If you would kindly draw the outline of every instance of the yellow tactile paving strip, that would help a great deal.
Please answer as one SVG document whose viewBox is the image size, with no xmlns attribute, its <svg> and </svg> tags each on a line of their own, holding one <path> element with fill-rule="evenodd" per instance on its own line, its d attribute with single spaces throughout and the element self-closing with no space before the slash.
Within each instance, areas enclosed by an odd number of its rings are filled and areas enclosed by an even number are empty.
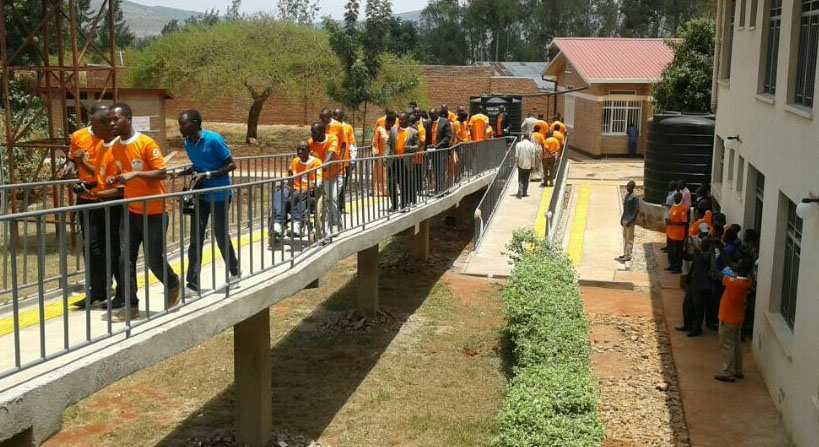
<svg viewBox="0 0 819 447">
<path fill-rule="evenodd" d="M 553 193 L 553 187 L 546 187 L 544 189 L 537 213 L 533 229 L 535 234 L 536 235 L 541 238 L 545 237 L 547 221 L 545 214 Z"/>
<path fill-rule="evenodd" d="M 575 211 L 569 234 L 568 255 L 572 261 L 573 265 L 577 266 L 581 264 L 583 252 L 585 231 L 590 197 L 590 184 L 581 184 L 579 188 Z"/>
</svg>

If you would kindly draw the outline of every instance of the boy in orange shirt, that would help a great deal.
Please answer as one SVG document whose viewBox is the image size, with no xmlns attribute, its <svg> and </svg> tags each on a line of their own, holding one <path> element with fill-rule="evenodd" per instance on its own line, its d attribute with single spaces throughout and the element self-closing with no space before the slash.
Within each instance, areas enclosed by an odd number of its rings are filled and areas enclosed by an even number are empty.
<svg viewBox="0 0 819 447">
<path fill-rule="evenodd" d="M 307 217 L 307 198 L 312 195 L 321 187 L 322 179 L 321 160 L 311 155 L 308 141 L 300 141 L 297 146 L 297 156 L 293 158 L 288 170 L 288 176 L 297 176 L 277 189 L 275 193 L 269 232 L 271 247 L 275 238 L 283 236 L 287 212 L 287 205 L 289 204 L 292 224 L 290 233 L 294 237 L 301 237 L 308 221 Z"/>
<path fill-rule="evenodd" d="M 721 373 L 715 375 L 715 379 L 724 382 L 735 382 L 735 380 L 744 378 L 742 371 L 742 347 L 740 335 L 745 312 L 745 299 L 752 285 L 752 280 L 749 275 L 751 267 L 747 261 L 741 259 L 736 268 L 737 277 L 729 276 L 719 272 L 724 289 L 719 308 L 719 327 L 718 331 L 723 360 L 723 368 Z"/>
<path fill-rule="evenodd" d="M 552 136 L 551 130 L 544 142 L 544 147 L 542 163 L 544 172 L 541 187 L 552 186 L 554 185 L 554 180 L 556 173 L 556 165 L 560 150 L 560 144 L 558 140 Z"/>
<path fill-rule="evenodd" d="M 127 306 L 114 316 L 114 321 L 125 321 L 139 317 L 137 290 L 136 265 L 140 246 L 144 244 L 147 249 L 146 262 L 154 275 L 164 284 L 167 308 L 175 306 L 179 300 L 179 278 L 167 261 L 164 248 L 167 228 L 167 217 L 164 199 L 132 202 L 128 206 L 128 214 L 122 218 L 128 220 L 128 239 L 122 242 L 122 255 L 124 265 L 129 273 L 128 296 L 130 304 L 130 311 Z M 156 142 L 151 138 L 133 129 L 131 108 L 126 103 L 113 104 L 108 113 L 109 125 L 114 135 L 120 137 L 111 150 L 117 172 L 113 172 L 106 180 L 109 185 L 119 184 L 124 185 L 124 199 L 166 194 L 164 181 L 167 177 L 165 160 Z M 122 306 L 126 303 L 115 303 Z"/>
<path fill-rule="evenodd" d="M 337 201 L 337 193 L 339 185 L 339 175 L 343 170 L 343 166 L 338 162 L 332 163 L 340 158 L 339 142 L 335 135 L 327 134 L 325 123 L 317 122 L 311 126 L 311 137 L 308 141 L 311 153 L 322 161 L 325 166 L 322 173 L 323 183 L 322 199 L 323 205 L 320 211 L 323 228 L 327 234 L 332 233 L 332 226 L 342 227 L 343 223 Z"/>
<path fill-rule="evenodd" d="M 666 220 L 666 231 L 668 242 L 668 259 L 669 265 L 665 270 L 669 271 L 674 274 L 678 274 L 682 272 L 683 249 L 686 236 L 686 227 L 688 219 L 688 209 L 682 201 L 682 194 L 677 192 L 674 197 L 674 203 L 670 209 L 668 218 Z"/>
</svg>

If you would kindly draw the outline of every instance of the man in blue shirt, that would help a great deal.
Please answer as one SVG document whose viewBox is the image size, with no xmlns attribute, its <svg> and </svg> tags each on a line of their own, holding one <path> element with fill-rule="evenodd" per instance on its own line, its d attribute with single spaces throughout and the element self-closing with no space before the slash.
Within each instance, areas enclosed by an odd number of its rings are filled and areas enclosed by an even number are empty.
<svg viewBox="0 0 819 447">
<path fill-rule="evenodd" d="M 178 175 L 193 175 L 194 189 L 202 189 L 231 185 L 231 180 L 228 174 L 236 168 L 229 149 L 221 135 L 201 128 L 202 118 L 197 110 L 186 110 L 179 114 L 178 121 L 180 132 L 184 138 L 184 147 L 193 166 Z M 214 233 L 219 250 L 226 261 L 231 276 L 230 284 L 236 284 L 240 275 L 239 264 L 227 230 L 227 215 L 232 193 L 232 189 L 198 194 L 198 212 L 192 217 L 190 245 L 188 252 L 189 265 L 186 276 L 188 289 L 200 292 L 200 277 L 202 248 L 210 214 L 213 214 Z"/>
</svg>

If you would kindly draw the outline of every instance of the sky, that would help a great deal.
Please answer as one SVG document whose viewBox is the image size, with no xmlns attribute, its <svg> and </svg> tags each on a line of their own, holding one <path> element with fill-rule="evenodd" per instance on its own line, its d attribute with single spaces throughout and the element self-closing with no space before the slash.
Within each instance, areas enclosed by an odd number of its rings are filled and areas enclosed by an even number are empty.
<svg viewBox="0 0 819 447">
<path fill-rule="evenodd" d="M 201 12 L 215 8 L 224 13 L 231 0 L 130 0 L 138 3 L 153 6 L 158 5 Z M 321 8 L 318 17 L 329 15 L 337 20 L 343 18 L 343 11 L 346 0 L 318 0 Z M 274 12 L 276 5 L 276 0 L 243 0 L 241 8 L 242 12 L 250 13 L 262 11 Z M 393 1 L 393 13 L 399 13 L 423 9 L 429 0 L 416 0 L 412 1 Z M 362 15 L 366 0 L 360 2 Z"/>
</svg>

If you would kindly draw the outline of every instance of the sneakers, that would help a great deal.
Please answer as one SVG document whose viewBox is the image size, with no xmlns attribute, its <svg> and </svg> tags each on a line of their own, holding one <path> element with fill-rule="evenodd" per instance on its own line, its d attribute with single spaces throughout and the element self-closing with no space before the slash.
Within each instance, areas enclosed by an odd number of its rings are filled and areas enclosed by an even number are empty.
<svg viewBox="0 0 819 447">
<path fill-rule="evenodd" d="M 283 234 L 283 229 L 281 223 L 277 222 L 274 222 L 274 224 L 273 231 L 276 236 L 279 236 Z"/>
<path fill-rule="evenodd" d="M 92 308 L 96 307 L 97 303 L 105 303 L 106 299 L 93 299 L 89 300 L 87 297 L 81 299 L 71 305 L 76 309 L 86 309 L 86 307 Z"/>
<path fill-rule="evenodd" d="M 231 274 L 229 280 L 228 284 L 228 288 L 231 290 L 236 289 L 240 287 L 239 283 L 241 279 L 242 273 L 240 270 L 236 275 Z"/>
<path fill-rule="evenodd" d="M 172 288 L 168 288 L 167 305 L 168 308 L 174 307 L 179 303 L 180 299 L 180 285 L 178 284 Z"/>
<path fill-rule="evenodd" d="M 129 320 L 135 320 L 140 318 L 140 312 L 137 304 L 132 304 L 130 311 L 130 317 L 125 307 L 121 309 L 112 316 L 112 322 L 125 322 Z"/>
<path fill-rule="evenodd" d="M 714 378 L 719 381 L 731 383 L 735 382 L 736 380 L 734 376 L 725 374 L 716 374 Z"/>
<path fill-rule="evenodd" d="M 302 230 L 303 232 L 302 223 L 298 221 L 294 221 L 292 224 L 292 229 L 291 236 L 294 237 L 300 237 L 303 235 Z"/>
</svg>

